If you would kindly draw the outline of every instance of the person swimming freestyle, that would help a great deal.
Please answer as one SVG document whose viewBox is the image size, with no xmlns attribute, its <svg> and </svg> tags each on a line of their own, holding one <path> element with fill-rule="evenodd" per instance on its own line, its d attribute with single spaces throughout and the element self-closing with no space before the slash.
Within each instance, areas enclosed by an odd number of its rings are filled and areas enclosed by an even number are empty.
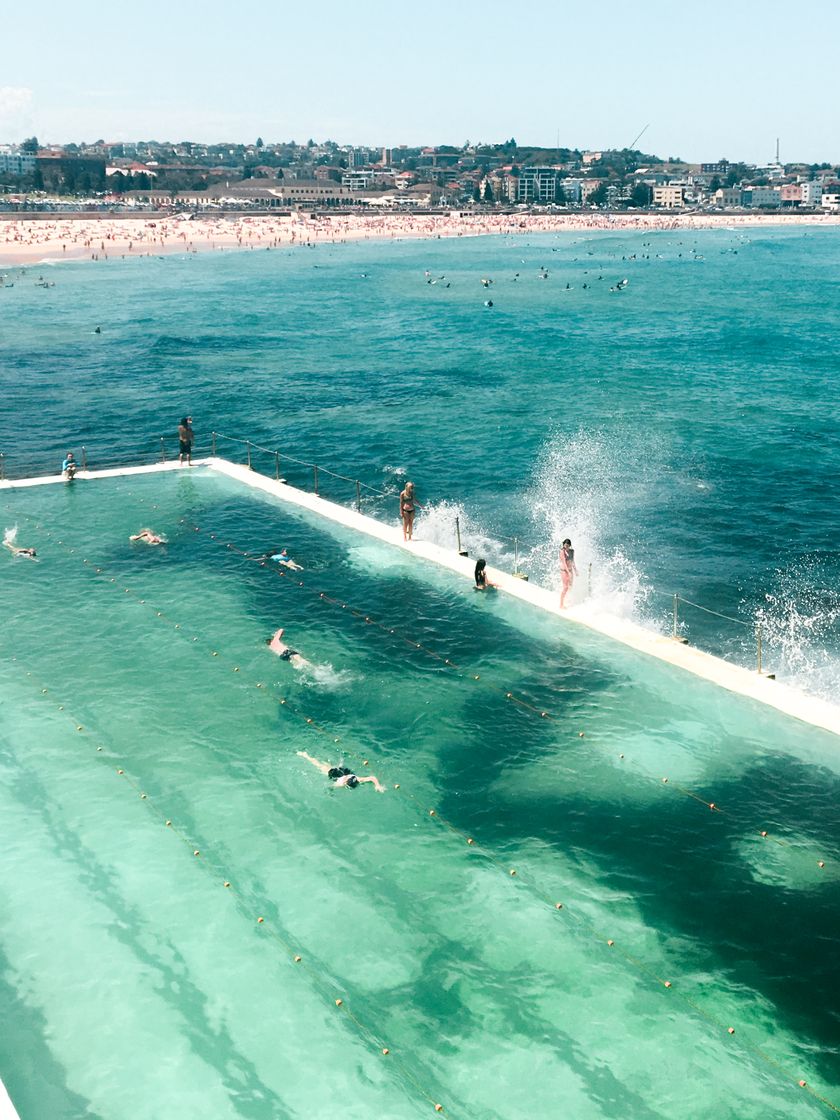
<svg viewBox="0 0 840 1120">
<path fill-rule="evenodd" d="M 284 628 L 279 628 L 271 638 L 266 640 L 269 649 L 283 660 L 288 662 L 298 669 L 303 668 L 312 664 L 297 651 L 288 646 L 282 639 L 284 632 Z"/>
<path fill-rule="evenodd" d="M 377 792 L 385 792 L 385 788 L 374 775 L 359 777 L 348 768 L 343 766 L 332 766 L 315 758 L 304 751 L 297 751 L 298 756 L 306 759 L 339 787 L 354 789 L 363 784 L 373 784 Z"/>
</svg>

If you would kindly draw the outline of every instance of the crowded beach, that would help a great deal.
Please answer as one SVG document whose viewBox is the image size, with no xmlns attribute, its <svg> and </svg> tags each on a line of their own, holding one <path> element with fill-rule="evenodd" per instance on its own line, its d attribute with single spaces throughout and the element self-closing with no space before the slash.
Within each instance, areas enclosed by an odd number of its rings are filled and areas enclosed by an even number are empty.
<svg viewBox="0 0 840 1120">
<path fill-rule="evenodd" d="M 764 215 L 689 213 L 476 213 L 457 211 L 439 214 L 332 214 L 296 212 L 282 215 L 202 214 L 146 214 L 142 216 L 91 216 L 49 219 L 18 216 L 0 221 L 0 265 L 27 265 L 49 260 L 83 259 L 98 260 L 205 251 L 268 250 L 289 246 L 369 240 L 427 239 L 506 234 L 611 231 L 664 231 L 806 225 L 821 228 L 840 228 L 840 214 L 782 214 Z"/>
</svg>

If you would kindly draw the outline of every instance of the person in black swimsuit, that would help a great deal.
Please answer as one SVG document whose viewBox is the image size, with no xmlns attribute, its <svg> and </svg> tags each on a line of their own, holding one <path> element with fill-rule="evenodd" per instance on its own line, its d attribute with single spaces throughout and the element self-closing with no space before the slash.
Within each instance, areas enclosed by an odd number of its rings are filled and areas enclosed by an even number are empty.
<svg viewBox="0 0 840 1120">
<path fill-rule="evenodd" d="M 475 588 L 479 590 L 495 589 L 495 585 L 488 581 L 486 571 L 486 562 L 483 558 L 479 558 L 476 563 L 474 575 L 475 581 Z"/>
<path fill-rule="evenodd" d="M 409 541 L 413 539 L 413 531 L 414 519 L 416 507 L 422 508 L 422 504 L 416 499 L 414 489 L 414 482 L 408 481 L 400 495 L 400 514 L 402 519 L 404 540 Z"/>
<path fill-rule="evenodd" d="M 304 751 L 298 751 L 297 754 L 308 761 L 335 783 L 337 787 L 357 788 L 361 784 L 368 783 L 373 784 L 377 792 L 385 792 L 385 789 L 374 775 L 359 777 L 345 766 L 334 767 L 313 757 Z"/>
</svg>

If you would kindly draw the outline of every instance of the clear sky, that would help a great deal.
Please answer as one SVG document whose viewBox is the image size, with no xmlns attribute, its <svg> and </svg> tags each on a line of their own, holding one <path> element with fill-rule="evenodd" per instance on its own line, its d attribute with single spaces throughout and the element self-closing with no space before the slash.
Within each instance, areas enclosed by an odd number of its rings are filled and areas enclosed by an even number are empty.
<svg viewBox="0 0 840 1120">
<path fill-rule="evenodd" d="M 812 0 L 798 9 L 787 0 L 708 0 L 694 5 L 664 0 L 543 0 L 525 5 L 514 0 L 321 0 L 305 3 L 144 0 L 138 4 L 44 0 L 36 5 L 6 4 L 2 22 L 2 67 L 0 71 L 0 142 L 15 142 L 34 134 L 43 142 L 143 139 L 213 141 L 335 140 L 340 143 L 379 146 L 502 141 L 590 149 L 628 147 L 647 125 L 638 148 L 695 162 L 726 158 L 762 163 L 773 159 L 778 136 L 782 161 L 840 162 L 840 125 L 835 88 L 840 12 L 837 0 Z"/>
</svg>

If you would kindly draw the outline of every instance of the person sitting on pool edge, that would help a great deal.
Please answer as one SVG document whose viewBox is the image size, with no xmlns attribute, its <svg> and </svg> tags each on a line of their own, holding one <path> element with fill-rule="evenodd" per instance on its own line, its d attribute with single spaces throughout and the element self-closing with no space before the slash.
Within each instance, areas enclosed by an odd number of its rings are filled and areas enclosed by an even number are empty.
<svg viewBox="0 0 840 1120">
<path fill-rule="evenodd" d="M 476 563 L 474 575 L 475 583 L 475 589 L 480 590 L 495 589 L 496 585 L 492 583 L 487 579 L 486 570 L 486 562 L 483 558 L 479 558 Z"/>
<path fill-rule="evenodd" d="M 68 481 L 72 481 L 74 479 L 77 469 L 77 464 L 75 460 L 73 452 L 69 451 L 62 464 L 62 474 Z"/>
<path fill-rule="evenodd" d="M 266 643 L 269 647 L 271 651 L 278 655 L 281 659 L 287 661 L 295 667 L 299 669 L 312 664 L 307 660 L 297 651 L 291 648 L 281 640 L 284 633 L 284 628 L 279 628 L 271 638 L 266 640 Z"/>
<path fill-rule="evenodd" d="M 361 784 L 372 783 L 377 792 L 385 792 L 385 789 L 374 775 L 359 777 L 346 767 L 332 767 L 327 763 L 316 759 L 304 751 L 297 751 L 298 756 L 304 758 L 323 773 L 339 787 L 355 788 Z"/>
</svg>

